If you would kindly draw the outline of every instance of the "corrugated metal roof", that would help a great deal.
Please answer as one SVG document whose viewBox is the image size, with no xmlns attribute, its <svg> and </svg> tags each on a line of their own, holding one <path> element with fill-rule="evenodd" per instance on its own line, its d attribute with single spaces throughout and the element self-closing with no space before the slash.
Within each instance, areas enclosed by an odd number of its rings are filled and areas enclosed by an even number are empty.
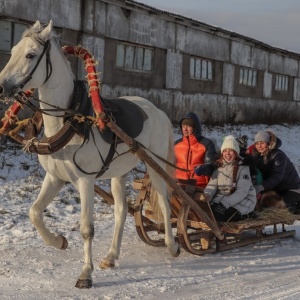
<svg viewBox="0 0 300 300">
<path fill-rule="evenodd" d="M 250 43 L 254 43 L 257 47 L 261 48 L 272 49 L 278 51 L 287 56 L 295 56 L 299 60 L 300 54 L 295 52 L 290 51 L 267 44 L 263 42 L 247 36 L 231 31 L 202 22 L 198 20 L 174 13 L 169 11 L 165 11 L 148 5 L 137 1 L 131 0 L 119 0 L 125 4 L 132 4 L 128 6 L 135 6 L 146 9 L 151 10 L 155 14 L 164 14 L 167 16 L 174 18 L 174 22 L 190 22 L 190 27 L 198 27 L 200 26 L 208 30 L 213 34 L 222 33 L 228 36 L 228 38 L 235 38 L 244 40 Z M 184 24 L 187 26 L 189 24 Z"/>
</svg>

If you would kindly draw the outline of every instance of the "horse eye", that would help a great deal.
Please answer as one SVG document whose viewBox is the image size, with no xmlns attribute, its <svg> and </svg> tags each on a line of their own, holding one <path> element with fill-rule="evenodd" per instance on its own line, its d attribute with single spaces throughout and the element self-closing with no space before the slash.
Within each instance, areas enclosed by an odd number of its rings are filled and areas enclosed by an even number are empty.
<svg viewBox="0 0 300 300">
<path fill-rule="evenodd" d="M 34 54 L 30 53 L 26 55 L 26 58 L 28 59 L 32 59 L 36 56 Z"/>
</svg>

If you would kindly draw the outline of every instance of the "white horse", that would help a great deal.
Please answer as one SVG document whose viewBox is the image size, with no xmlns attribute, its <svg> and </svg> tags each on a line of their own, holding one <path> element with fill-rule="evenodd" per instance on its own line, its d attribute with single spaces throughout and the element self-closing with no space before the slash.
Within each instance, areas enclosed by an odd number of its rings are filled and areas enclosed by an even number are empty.
<svg viewBox="0 0 300 300">
<path fill-rule="evenodd" d="M 50 109 L 49 104 L 62 108 L 68 108 L 74 86 L 74 77 L 67 59 L 55 41 L 55 37 L 52 31 L 52 20 L 45 28 L 37 21 L 31 28 L 24 32 L 22 39 L 11 51 L 11 57 L 6 66 L 0 74 L 0 94 L 2 98 L 12 97 L 15 93 L 33 88 L 38 88 L 41 109 Z M 76 284 L 77 288 L 90 288 L 92 284 L 92 276 L 93 266 L 91 249 L 94 234 L 93 217 L 95 175 L 88 175 L 80 171 L 74 164 L 72 157 L 82 144 L 82 138 L 76 134 L 65 147 L 55 153 L 48 155 L 39 155 L 39 160 L 46 173 L 39 195 L 30 209 L 29 214 L 31 222 L 35 226 L 45 243 L 58 249 L 65 249 L 68 244 L 65 237 L 50 232 L 43 220 L 43 212 L 66 182 L 70 182 L 79 190 L 81 202 L 80 232 L 84 241 L 84 266 Z M 128 152 L 129 148 L 123 143 L 118 145 L 117 152 L 126 154 L 116 157 L 107 170 L 99 179 L 106 179 L 111 178 L 111 188 L 115 203 L 114 209 L 115 225 L 112 242 L 107 256 L 101 260 L 100 268 L 113 267 L 119 256 L 122 237 L 128 208 L 125 195 L 126 174 L 138 164 L 140 158 Z M 148 117 L 145 121 L 142 131 L 136 139 L 154 153 L 166 159 L 172 159 L 173 149 L 173 137 L 172 126 L 167 116 L 149 101 L 139 97 L 123 97 L 141 107 Z M 76 162 L 84 171 L 91 172 L 101 169 L 103 164 L 99 158 L 98 148 L 104 158 L 109 151 L 110 145 L 103 140 L 97 128 L 93 125 L 92 129 L 95 136 L 95 144 L 90 138 L 76 154 Z M 171 255 L 175 256 L 179 255 L 179 247 L 173 236 L 170 220 L 170 205 L 168 200 L 166 184 L 153 169 L 148 167 L 149 174 L 156 192 L 165 223 L 165 243 Z M 60 130 L 63 125 L 63 120 L 54 115 L 61 115 L 61 112 L 53 112 L 51 116 L 44 114 L 43 117 L 45 138 L 52 136 Z M 43 53 L 48 42 L 50 45 L 49 56 L 52 68 L 52 74 L 46 66 L 49 61 Z M 166 164 L 153 157 L 166 171 Z"/>
</svg>

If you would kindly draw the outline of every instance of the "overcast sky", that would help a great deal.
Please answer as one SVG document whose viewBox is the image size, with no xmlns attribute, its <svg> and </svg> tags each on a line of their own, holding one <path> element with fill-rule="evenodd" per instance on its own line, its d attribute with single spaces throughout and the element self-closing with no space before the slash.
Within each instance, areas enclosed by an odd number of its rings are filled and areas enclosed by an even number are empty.
<svg viewBox="0 0 300 300">
<path fill-rule="evenodd" d="M 295 52 L 300 53 L 300 0 L 137 0 L 137 2 L 143 3 L 165 11 L 176 13 L 202 22 L 247 36 L 273 46 Z"/>
</svg>

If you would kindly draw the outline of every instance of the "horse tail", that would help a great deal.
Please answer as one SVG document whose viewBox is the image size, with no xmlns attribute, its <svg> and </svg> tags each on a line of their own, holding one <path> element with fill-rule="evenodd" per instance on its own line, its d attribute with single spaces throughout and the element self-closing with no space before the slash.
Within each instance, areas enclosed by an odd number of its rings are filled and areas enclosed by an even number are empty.
<svg viewBox="0 0 300 300">
<path fill-rule="evenodd" d="M 175 178 L 175 168 L 171 165 L 173 165 L 175 161 L 174 148 L 174 132 L 172 124 L 170 122 L 170 126 L 168 126 L 169 132 L 168 150 L 167 157 L 167 161 L 171 164 L 166 164 L 165 170 L 168 175 L 173 179 Z M 169 202 L 172 196 L 172 191 L 173 191 L 167 184 L 167 195 Z"/>
<path fill-rule="evenodd" d="M 163 223 L 163 217 L 158 201 L 158 194 L 156 190 L 152 184 L 151 187 L 150 192 L 150 196 L 149 200 L 151 209 L 155 218 L 159 223 Z"/>
<path fill-rule="evenodd" d="M 150 204 L 154 214 L 156 217 L 159 223 L 162 223 L 163 221 L 162 213 L 161 212 L 158 201 L 158 197 L 157 192 L 153 186 L 154 185 L 151 185 L 150 194 Z M 168 132 L 168 147 L 167 152 L 164 158 L 170 163 L 173 164 L 174 162 L 174 136 L 173 127 L 171 123 L 169 121 Z M 164 169 L 167 174 L 172 178 L 174 178 L 175 172 L 175 171 L 174 167 L 169 165 L 170 164 L 165 164 L 165 168 Z M 169 203 L 172 196 L 172 190 L 167 184 L 167 196 Z"/>
<path fill-rule="evenodd" d="M 169 131 L 169 143 L 168 148 L 167 161 L 173 165 L 175 161 L 174 157 L 174 133 L 172 124 L 170 122 Z M 166 165 L 166 171 L 168 175 L 172 178 L 175 178 L 175 171 L 174 167 L 167 164 Z"/>
</svg>

